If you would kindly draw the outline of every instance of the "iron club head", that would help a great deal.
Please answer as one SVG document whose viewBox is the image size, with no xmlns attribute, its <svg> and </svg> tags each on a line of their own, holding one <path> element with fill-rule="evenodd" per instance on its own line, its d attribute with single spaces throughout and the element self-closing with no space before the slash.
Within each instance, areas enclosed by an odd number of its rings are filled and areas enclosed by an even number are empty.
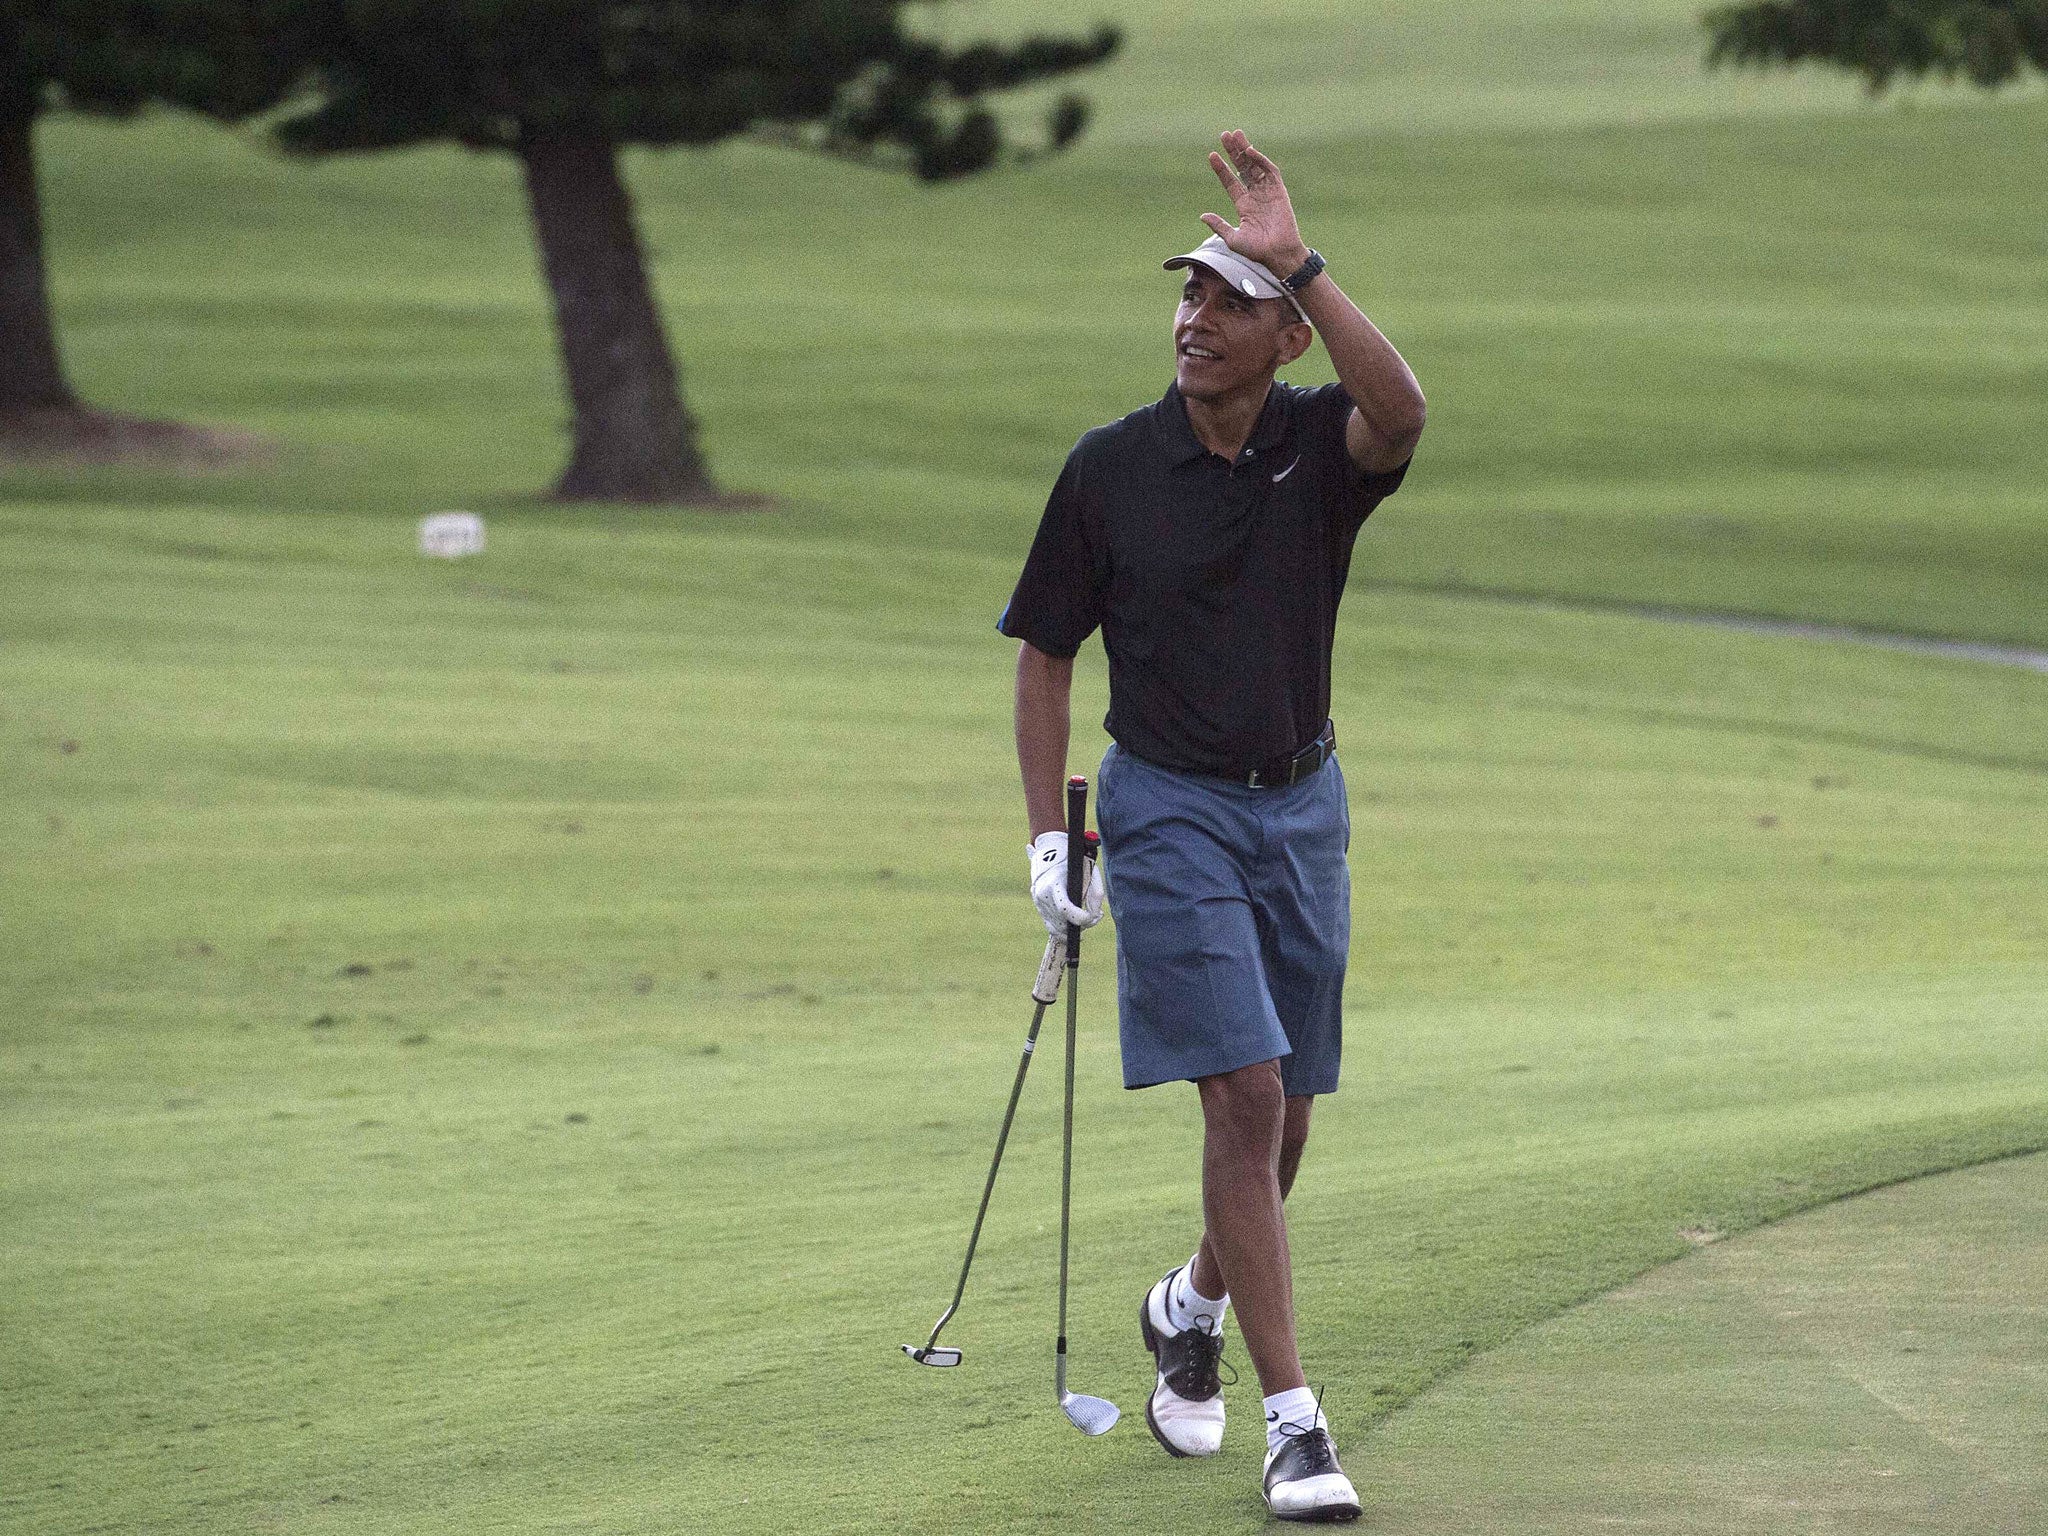
<svg viewBox="0 0 2048 1536">
<path fill-rule="evenodd" d="M 1084 1434 L 1092 1437 L 1104 1434 L 1118 1422 L 1120 1411 L 1113 1403 L 1099 1397 L 1067 1392 L 1061 1396 L 1060 1405 L 1070 1422 Z"/>
<path fill-rule="evenodd" d="M 933 1367 L 953 1367 L 961 1364 L 962 1350 L 947 1346 L 914 1346 L 906 1344 L 900 1347 L 905 1354 L 916 1363 Z"/>
</svg>

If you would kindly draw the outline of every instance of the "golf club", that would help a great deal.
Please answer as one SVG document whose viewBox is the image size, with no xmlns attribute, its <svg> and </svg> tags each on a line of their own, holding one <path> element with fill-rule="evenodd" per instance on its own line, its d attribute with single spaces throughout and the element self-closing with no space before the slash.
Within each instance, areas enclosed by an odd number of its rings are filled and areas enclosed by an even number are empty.
<svg viewBox="0 0 2048 1536">
<path fill-rule="evenodd" d="M 938 1335 L 956 1313 L 960 1305 L 1009 1134 L 1046 1008 L 1056 1000 L 1066 962 L 1066 947 L 1059 939 L 1048 938 L 1031 994 L 1036 1005 L 1018 1065 L 954 1295 L 923 1346 L 901 1345 L 901 1349 L 913 1362 L 933 1367 L 953 1367 L 961 1363 L 961 1349 L 938 1346 Z M 1083 841 L 1084 856 L 1092 861 L 1097 855 L 1098 838 L 1091 832 Z"/>
<path fill-rule="evenodd" d="M 1081 929 L 1070 921 L 1066 935 L 1067 1000 L 1062 1162 L 1059 1299 L 1055 1378 L 1056 1394 L 1060 1407 L 1077 1429 L 1089 1436 L 1101 1435 L 1114 1426 L 1121 1411 L 1106 1399 L 1067 1390 L 1067 1310 L 1077 1009 Z M 1069 847 L 1088 846 L 1085 835 L 1087 778 L 1077 775 L 1068 780 L 1066 801 Z M 1067 868 L 1068 899 L 1075 908 L 1083 905 L 1088 873 L 1082 861 L 1070 857 Z"/>
</svg>

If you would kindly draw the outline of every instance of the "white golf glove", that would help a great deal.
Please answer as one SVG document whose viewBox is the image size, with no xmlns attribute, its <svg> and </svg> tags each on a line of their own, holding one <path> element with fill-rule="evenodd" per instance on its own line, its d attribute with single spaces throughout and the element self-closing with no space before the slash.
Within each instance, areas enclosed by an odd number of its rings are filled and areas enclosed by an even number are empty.
<svg viewBox="0 0 2048 1536">
<path fill-rule="evenodd" d="M 1063 939 L 1069 922 L 1081 928 L 1091 927 L 1101 920 L 1105 905 L 1104 887 L 1098 859 L 1089 862 L 1082 909 L 1077 909 L 1067 898 L 1068 835 L 1064 830 L 1043 832 L 1029 845 L 1031 895 L 1051 937 Z"/>
</svg>

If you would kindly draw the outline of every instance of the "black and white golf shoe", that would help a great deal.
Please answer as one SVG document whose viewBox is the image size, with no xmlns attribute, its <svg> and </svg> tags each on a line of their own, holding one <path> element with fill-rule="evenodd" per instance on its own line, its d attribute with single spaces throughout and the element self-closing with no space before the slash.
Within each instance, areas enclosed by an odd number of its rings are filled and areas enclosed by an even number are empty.
<svg viewBox="0 0 2048 1536">
<path fill-rule="evenodd" d="M 1179 1268 L 1154 1285 L 1141 1303 L 1140 1316 L 1142 1339 L 1154 1359 L 1158 1379 L 1146 1405 L 1146 1421 L 1153 1436 L 1172 1457 L 1212 1456 L 1221 1449 L 1225 1418 L 1221 1376 L 1223 1341 L 1220 1333 L 1211 1334 L 1197 1325 L 1177 1333 L 1170 1333 L 1166 1299 Z"/>
<path fill-rule="evenodd" d="M 1279 1519 L 1328 1522 L 1356 1520 L 1362 1512 L 1356 1491 L 1339 1465 L 1328 1429 L 1319 1426 L 1303 1430 L 1293 1425 L 1281 1426 L 1286 1435 L 1277 1450 L 1268 1453 L 1264 1477 L 1264 1496 L 1270 1512 Z"/>
</svg>

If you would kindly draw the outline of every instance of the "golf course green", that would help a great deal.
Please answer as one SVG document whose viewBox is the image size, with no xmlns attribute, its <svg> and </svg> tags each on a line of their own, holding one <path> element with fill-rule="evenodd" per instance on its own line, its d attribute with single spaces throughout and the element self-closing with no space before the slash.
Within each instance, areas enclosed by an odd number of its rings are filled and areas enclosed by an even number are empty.
<svg viewBox="0 0 2048 1536">
<path fill-rule="evenodd" d="M 1436 1536 L 1487 1536 L 1507 1529 L 1543 1536 L 1607 1529 L 1742 1536 L 1791 1530 L 2032 1534 L 2048 1526 L 2048 1156 L 1984 1164 L 1847 1199 L 1708 1249 L 1537 1328 L 1433 1389 L 1392 1421 L 1375 1443 L 1372 1501 L 1380 1531 Z"/>
<path fill-rule="evenodd" d="M 1305 1359 L 1372 1519 L 1423 1532 L 1436 1473 L 1381 1474 L 1409 1403 L 1532 1328 L 1716 1239 L 1876 1186 L 2048 1146 L 2048 676 L 2018 668 L 1655 622 L 1620 610 L 1648 604 L 2048 648 L 2048 96 L 1923 89 L 1874 105 L 1837 79 L 1706 75 L 1689 4 L 976 3 L 941 18 L 964 33 L 1125 14 L 1125 52 L 1089 81 L 1099 122 L 1069 157 L 937 190 L 759 145 L 627 157 L 670 334 L 720 482 L 773 500 L 753 513 L 549 505 L 567 412 L 514 166 L 450 149 L 304 165 L 187 119 L 49 120 L 39 132 L 54 295 L 72 381 L 97 405 L 250 433 L 231 467 L 0 464 L 0 1527 L 12 1532 L 1059 1532 L 1264 1529 L 1249 1365 L 1215 1463 L 1169 1462 L 1137 1419 L 1151 1378 L 1131 1314 L 1199 1225 L 1193 1095 L 1119 1088 L 1110 946 L 1086 952 L 1075 1178 L 1072 1385 L 1119 1402 L 1125 1423 L 1083 1442 L 1052 1405 L 1059 1063 L 1034 1068 L 944 1373 L 905 1362 L 948 1298 L 1024 1028 L 1039 945 L 1009 733 L 1012 648 L 993 628 L 1066 448 L 1167 385 L 1173 280 L 1157 263 L 1201 238 L 1212 132 L 1242 126 L 1282 164 L 1312 243 L 1416 365 L 1432 420 L 1409 482 L 1360 538 L 1335 666 L 1356 888 L 1345 1090 L 1321 1104 L 1291 1215 Z M 416 519 L 452 507 L 486 516 L 484 555 L 421 559 Z M 1094 772 L 1105 688 L 1096 644 L 1079 662 L 1075 771 Z"/>
</svg>

